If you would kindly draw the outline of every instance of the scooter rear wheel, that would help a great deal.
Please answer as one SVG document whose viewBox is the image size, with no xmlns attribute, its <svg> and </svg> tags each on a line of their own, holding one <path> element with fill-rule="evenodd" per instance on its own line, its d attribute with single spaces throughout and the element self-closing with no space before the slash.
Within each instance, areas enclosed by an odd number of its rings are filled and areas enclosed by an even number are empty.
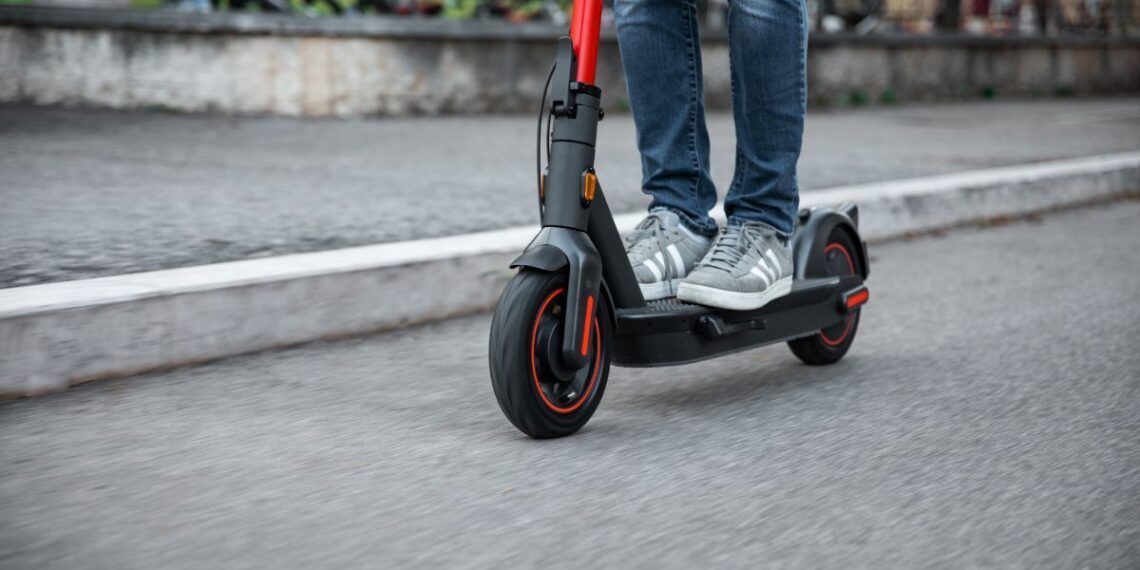
<svg viewBox="0 0 1140 570">
<path fill-rule="evenodd" d="M 804 363 L 810 365 L 824 365 L 836 363 L 845 355 L 854 341 L 860 318 L 860 311 L 857 309 L 852 311 L 841 321 L 811 336 L 789 341 L 788 345 L 792 352 Z M 846 231 L 836 228 L 832 232 L 824 249 L 824 272 L 819 275 L 808 275 L 808 277 L 847 276 L 861 272 L 855 243 Z"/>
<path fill-rule="evenodd" d="M 601 401 L 609 371 L 613 326 L 603 296 L 596 305 L 587 346 L 587 364 L 579 370 L 568 369 L 562 362 L 560 355 L 565 314 L 566 274 L 523 269 L 509 283 L 500 298 L 491 325 L 489 353 L 490 375 L 495 396 L 504 414 L 519 430 L 534 438 L 554 438 L 572 434 L 586 424 Z"/>
</svg>

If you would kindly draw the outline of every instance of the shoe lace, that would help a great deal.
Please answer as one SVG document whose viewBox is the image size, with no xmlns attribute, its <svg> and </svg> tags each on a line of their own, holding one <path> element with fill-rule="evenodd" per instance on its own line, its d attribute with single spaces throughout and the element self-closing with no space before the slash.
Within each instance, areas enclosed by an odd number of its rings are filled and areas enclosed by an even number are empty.
<svg viewBox="0 0 1140 570">
<path fill-rule="evenodd" d="M 626 249 L 627 255 L 632 257 L 635 252 L 639 255 L 646 253 L 646 249 L 656 245 L 656 251 L 665 252 L 668 242 L 666 234 L 667 230 L 664 226 L 660 217 L 651 214 L 641 222 L 626 237 Z M 669 281 L 676 277 L 677 269 L 673 268 L 671 263 L 662 263 L 664 267 L 664 280 Z"/>
<path fill-rule="evenodd" d="M 742 260 L 744 255 L 755 245 L 759 245 L 762 241 L 762 229 L 759 225 L 743 224 L 729 226 L 718 238 L 702 265 L 730 273 L 735 266 Z"/>
</svg>

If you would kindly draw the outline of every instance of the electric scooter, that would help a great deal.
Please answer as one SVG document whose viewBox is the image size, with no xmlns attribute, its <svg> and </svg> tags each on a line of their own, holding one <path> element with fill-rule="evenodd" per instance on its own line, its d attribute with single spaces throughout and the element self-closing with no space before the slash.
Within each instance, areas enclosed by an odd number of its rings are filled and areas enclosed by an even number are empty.
<svg viewBox="0 0 1140 570">
<path fill-rule="evenodd" d="M 645 302 L 594 168 L 597 127 L 603 116 L 600 88 L 594 84 L 603 0 L 574 0 L 570 36 L 558 39 L 556 58 L 544 90 L 539 113 L 537 175 L 541 230 L 510 267 L 519 269 L 502 293 L 491 323 L 489 359 L 492 387 L 501 409 L 513 425 L 534 439 L 571 435 L 587 423 L 602 399 L 611 365 L 641 367 L 685 364 L 785 340 L 795 355 L 809 366 L 840 361 L 854 341 L 862 306 L 870 296 L 864 283 L 869 271 L 865 244 L 858 234 L 858 209 L 852 204 L 800 210 L 792 240 L 795 281 L 790 293 L 754 311 L 733 311 L 688 304 L 672 298 Z M 545 170 L 542 166 L 543 145 L 547 156 Z"/>
</svg>

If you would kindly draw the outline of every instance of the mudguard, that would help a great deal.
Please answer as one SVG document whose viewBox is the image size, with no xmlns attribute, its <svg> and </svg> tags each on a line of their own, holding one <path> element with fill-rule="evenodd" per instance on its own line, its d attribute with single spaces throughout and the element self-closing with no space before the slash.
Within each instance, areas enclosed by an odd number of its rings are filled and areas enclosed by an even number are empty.
<svg viewBox="0 0 1140 570">
<path fill-rule="evenodd" d="M 847 202 L 834 206 L 821 206 L 801 210 L 797 217 L 797 226 L 792 239 L 793 256 L 796 280 L 804 280 L 806 276 L 823 274 L 824 249 L 833 230 L 837 227 L 848 233 L 852 241 L 857 245 L 856 251 L 862 279 L 866 279 L 869 274 L 869 264 L 867 259 L 866 246 L 858 231 L 858 209 L 855 204 Z"/>
<path fill-rule="evenodd" d="M 587 318 L 586 313 L 593 310 L 595 304 L 602 302 L 598 294 L 602 289 L 602 263 L 599 253 L 585 232 L 565 227 L 549 226 L 542 228 L 523 253 L 511 263 L 510 268 L 526 267 L 548 271 L 556 271 L 566 268 L 568 273 L 566 314 L 578 317 L 565 319 L 562 353 L 565 364 L 577 370 L 586 364 L 586 359 L 579 344 L 586 326 L 592 319 L 592 314 Z"/>
<path fill-rule="evenodd" d="M 568 263 L 567 254 L 557 247 L 546 243 L 532 244 L 509 265 L 511 269 L 522 267 L 537 269 L 549 272 L 554 272 L 566 267 Z"/>
</svg>

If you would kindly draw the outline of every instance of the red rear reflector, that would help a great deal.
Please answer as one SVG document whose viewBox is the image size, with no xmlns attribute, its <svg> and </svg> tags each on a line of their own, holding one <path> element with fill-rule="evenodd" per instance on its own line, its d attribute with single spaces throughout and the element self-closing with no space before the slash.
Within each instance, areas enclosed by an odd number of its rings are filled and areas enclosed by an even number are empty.
<svg viewBox="0 0 1140 570">
<path fill-rule="evenodd" d="M 866 303 L 869 298 L 869 290 L 862 290 L 850 296 L 846 301 L 846 306 L 848 309 L 852 309 Z"/>
</svg>

